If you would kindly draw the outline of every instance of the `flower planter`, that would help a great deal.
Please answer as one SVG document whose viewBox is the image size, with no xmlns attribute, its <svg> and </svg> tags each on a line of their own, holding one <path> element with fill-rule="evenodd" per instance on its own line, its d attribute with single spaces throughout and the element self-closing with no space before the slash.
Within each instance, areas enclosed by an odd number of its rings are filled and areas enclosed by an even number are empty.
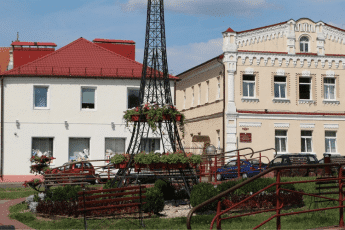
<svg viewBox="0 0 345 230">
<path fill-rule="evenodd" d="M 171 120 L 171 116 L 168 114 L 163 114 L 163 120 Z"/>
<path fill-rule="evenodd" d="M 168 164 L 168 168 L 171 169 L 185 169 L 187 166 L 187 164 L 179 163 L 175 163 L 171 164 Z"/>
<path fill-rule="evenodd" d="M 175 117 L 176 121 L 181 121 L 182 115 L 176 115 Z"/>
<path fill-rule="evenodd" d="M 120 169 L 125 169 L 127 165 L 128 162 L 123 162 L 125 163 L 120 163 L 119 166 Z"/>
<path fill-rule="evenodd" d="M 140 115 L 131 115 L 131 121 L 139 121 L 140 117 Z"/>
</svg>

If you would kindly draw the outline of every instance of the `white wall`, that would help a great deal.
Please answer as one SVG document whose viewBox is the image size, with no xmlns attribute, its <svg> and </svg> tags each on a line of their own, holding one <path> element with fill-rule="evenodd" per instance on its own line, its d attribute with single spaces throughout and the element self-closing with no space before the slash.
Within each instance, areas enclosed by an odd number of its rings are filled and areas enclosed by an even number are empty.
<svg viewBox="0 0 345 230">
<path fill-rule="evenodd" d="M 5 101 L 4 106 L 4 175 L 28 175 L 30 170 L 31 142 L 33 137 L 54 137 L 53 149 L 55 160 L 55 166 L 59 166 L 68 161 L 69 143 L 69 137 L 90 138 L 90 155 L 91 159 L 104 159 L 105 149 L 105 138 L 109 137 L 126 138 L 126 150 L 130 141 L 132 126 L 126 128 L 123 118 L 123 113 L 127 108 L 127 88 L 140 87 L 140 80 L 110 79 L 72 79 L 11 77 L 4 80 L 5 87 L 4 92 Z M 48 98 L 49 102 L 49 109 L 39 110 L 33 108 L 33 95 L 34 85 L 42 85 L 49 86 Z M 81 86 L 89 86 L 96 87 L 96 109 L 86 111 L 81 109 Z M 174 84 L 172 81 L 171 86 L 172 97 L 174 97 Z M 115 129 L 112 128 L 111 122 L 115 122 Z M 68 128 L 65 127 L 65 121 L 68 121 Z M 20 125 L 17 128 L 16 121 L 17 119 Z"/>
</svg>

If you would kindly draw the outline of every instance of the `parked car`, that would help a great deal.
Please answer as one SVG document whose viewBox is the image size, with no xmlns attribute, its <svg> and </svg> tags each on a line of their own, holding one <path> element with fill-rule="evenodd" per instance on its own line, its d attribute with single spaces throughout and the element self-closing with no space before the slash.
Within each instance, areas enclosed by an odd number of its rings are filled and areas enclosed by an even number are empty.
<svg viewBox="0 0 345 230">
<path fill-rule="evenodd" d="M 313 154 L 293 153 L 285 153 L 287 154 L 283 154 L 279 155 L 275 158 L 269 163 L 268 168 L 272 167 L 281 166 L 290 166 L 294 165 L 311 164 L 318 164 L 319 162 L 315 155 Z M 295 169 L 289 170 L 291 169 L 284 169 L 286 170 L 282 170 L 282 175 L 287 176 L 295 176 L 293 175 L 301 176 L 305 176 L 309 175 L 309 172 L 313 172 L 316 170 L 314 169 Z"/>
<path fill-rule="evenodd" d="M 56 168 L 51 171 L 52 174 L 67 173 L 73 173 L 82 175 L 86 175 L 87 182 L 89 182 L 92 184 L 99 183 L 99 177 L 95 176 L 95 170 L 92 164 L 88 162 L 73 162 L 71 163 L 64 163 L 63 166 Z M 74 182 L 79 182 L 80 180 L 75 179 L 71 181 Z"/>
<path fill-rule="evenodd" d="M 259 161 L 257 160 L 245 160 L 241 159 L 240 162 L 240 167 L 241 177 L 246 178 L 254 176 L 266 169 L 267 165 L 267 164 L 262 163 L 261 168 L 261 170 L 259 166 Z M 220 181 L 224 179 L 236 178 L 238 175 L 238 171 L 237 160 L 232 160 L 220 168 L 217 169 L 217 180 Z"/>
<path fill-rule="evenodd" d="M 108 163 L 107 165 L 100 167 L 95 170 L 95 174 L 99 177 L 100 182 L 107 181 L 108 179 L 108 174 L 110 178 L 114 178 L 117 173 L 120 170 L 115 168 L 113 163 Z M 108 173 L 109 171 L 109 175 Z"/>
</svg>

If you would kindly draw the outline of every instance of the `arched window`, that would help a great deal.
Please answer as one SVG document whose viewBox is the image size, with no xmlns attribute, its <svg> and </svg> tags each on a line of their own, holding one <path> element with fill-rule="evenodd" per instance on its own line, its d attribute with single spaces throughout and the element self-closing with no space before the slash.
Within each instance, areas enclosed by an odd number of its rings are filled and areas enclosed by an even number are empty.
<svg viewBox="0 0 345 230">
<path fill-rule="evenodd" d="M 305 36 L 304 36 L 300 38 L 300 52 L 307 53 L 305 52 L 309 52 L 309 38 Z"/>
</svg>

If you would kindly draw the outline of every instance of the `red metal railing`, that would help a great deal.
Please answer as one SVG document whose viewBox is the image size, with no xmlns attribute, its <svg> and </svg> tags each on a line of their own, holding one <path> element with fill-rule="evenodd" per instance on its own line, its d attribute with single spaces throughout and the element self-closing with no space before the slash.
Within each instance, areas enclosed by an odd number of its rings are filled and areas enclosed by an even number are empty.
<svg viewBox="0 0 345 230">
<path fill-rule="evenodd" d="M 187 228 L 191 230 L 191 219 L 193 214 L 199 209 L 215 201 L 218 201 L 217 213 L 211 222 L 210 229 L 212 229 L 215 221 L 217 225 L 217 229 L 221 229 L 221 221 L 224 220 L 266 212 L 270 212 L 274 211 L 277 213 L 255 227 L 254 228 L 255 230 L 276 217 L 276 228 L 281 230 L 281 216 L 285 216 L 318 211 L 334 209 L 339 209 L 339 227 L 344 227 L 343 212 L 344 205 L 343 204 L 344 200 L 343 195 L 343 186 L 345 177 L 343 175 L 343 168 L 345 163 L 329 163 L 327 164 L 317 164 L 303 165 L 287 166 L 273 167 L 231 188 L 208 200 L 194 207 L 187 215 Z M 333 207 L 321 208 L 317 209 L 285 213 L 280 213 L 284 205 L 280 192 L 284 191 L 292 193 L 296 193 L 329 200 L 338 201 L 340 205 Z M 257 179 L 271 172 L 275 170 L 277 174 L 276 178 L 276 182 L 264 188 L 241 201 L 222 211 L 220 199 L 223 197 L 227 196 L 231 193 L 249 183 L 253 182 Z M 274 186 L 276 186 L 276 193 L 277 199 L 275 208 L 237 215 L 235 216 L 221 218 L 221 216 L 256 196 L 262 192 Z M 322 179 L 286 182 L 281 182 L 281 170 L 292 169 L 315 168 L 320 168 L 324 167 L 327 168 L 332 167 L 337 167 L 338 177 L 330 177 Z M 338 191 L 339 196 L 338 199 L 328 197 L 309 193 L 280 188 L 281 185 L 288 184 L 292 184 L 316 182 L 326 182 L 328 181 L 337 181 L 339 190 Z"/>
</svg>

